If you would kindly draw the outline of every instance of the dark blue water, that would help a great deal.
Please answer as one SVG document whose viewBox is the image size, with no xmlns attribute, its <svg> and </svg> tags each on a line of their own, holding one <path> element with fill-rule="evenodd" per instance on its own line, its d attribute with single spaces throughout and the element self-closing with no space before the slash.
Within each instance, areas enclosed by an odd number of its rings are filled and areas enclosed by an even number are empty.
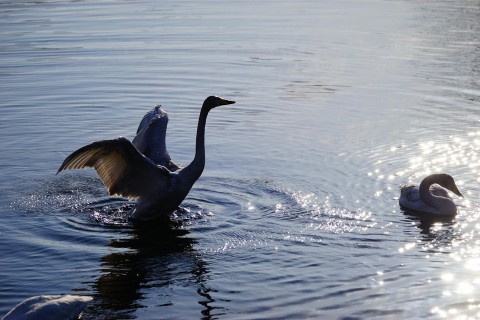
<svg viewBox="0 0 480 320">
<path fill-rule="evenodd" d="M 231 1 L 180 2 L 176 1 L 20 1 L 0 3 L 0 316 L 26 297 L 43 294 L 80 294 L 94 297 L 83 314 L 83 319 L 371 319 L 480 318 L 480 213 L 478 209 L 480 172 L 480 85 L 480 1 L 348 1 L 279 2 Z M 213 110 L 208 117 L 206 142 L 207 162 L 204 173 L 173 217 L 174 226 L 133 226 L 126 218 L 134 203 L 110 197 L 93 170 L 55 173 L 66 156 L 91 141 L 123 136 L 132 138 L 143 114 L 156 104 L 162 104 L 170 117 L 167 139 L 168 150 L 175 161 L 187 165 L 193 157 L 197 117 L 203 99 L 213 93 L 238 103 Z M 454 221 L 427 221 L 405 214 L 398 206 L 399 184 L 418 182 L 430 172 L 446 172 L 454 176 L 465 199 L 455 198 L 460 210 Z"/>
</svg>

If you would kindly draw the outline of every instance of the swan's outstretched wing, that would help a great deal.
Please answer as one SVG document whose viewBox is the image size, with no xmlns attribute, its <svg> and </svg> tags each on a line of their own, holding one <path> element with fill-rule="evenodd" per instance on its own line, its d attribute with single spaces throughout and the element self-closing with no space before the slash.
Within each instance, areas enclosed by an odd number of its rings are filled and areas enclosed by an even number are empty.
<svg viewBox="0 0 480 320">
<path fill-rule="evenodd" d="M 94 142 L 79 149 L 68 156 L 58 170 L 57 175 L 61 170 L 72 169 L 81 169 L 87 167 L 93 167 L 96 171 L 111 195 L 117 194 L 129 198 L 148 197 L 154 189 L 158 191 L 166 188 L 168 184 L 169 174 L 165 168 L 158 167 L 151 161 L 140 153 L 128 139 L 121 137 L 113 140 L 106 140 Z"/>
<path fill-rule="evenodd" d="M 171 171 L 175 171 L 179 169 L 179 166 L 172 162 L 166 147 L 166 134 L 168 122 L 168 116 L 166 112 L 162 110 L 160 106 L 156 106 L 143 117 L 137 130 L 137 134 L 131 143 L 143 154 L 155 163 L 166 167 Z"/>
<path fill-rule="evenodd" d="M 136 134 L 137 134 L 146 128 L 150 122 L 152 120 L 157 117 L 160 118 L 165 118 L 166 121 L 164 125 L 165 125 L 165 130 L 166 132 L 166 127 L 168 123 L 168 116 L 166 112 L 162 109 L 161 110 L 161 105 L 157 105 L 144 115 L 137 129 Z"/>
</svg>

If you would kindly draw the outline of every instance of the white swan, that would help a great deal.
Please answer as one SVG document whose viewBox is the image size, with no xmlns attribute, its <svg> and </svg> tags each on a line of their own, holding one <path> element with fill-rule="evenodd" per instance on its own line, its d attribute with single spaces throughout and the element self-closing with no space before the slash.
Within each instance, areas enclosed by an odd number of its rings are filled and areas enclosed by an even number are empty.
<svg viewBox="0 0 480 320">
<path fill-rule="evenodd" d="M 202 174 L 205 164 L 205 147 L 204 143 L 206 119 L 209 111 L 216 107 L 236 103 L 214 96 L 206 98 L 201 109 L 198 121 L 196 141 L 196 150 L 194 160 L 187 166 L 182 168 L 172 162 L 166 148 L 165 139 L 168 118 L 166 113 L 157 106 L 144 116 L 137 131 L 137 135 L 133 140 L 133 144 L 127 139 L 122 137 L 115 139 L 94 142 L 75 151 L 64 160 L 57 173 L 67 169 L 79 169 L 93 166 L 111 195 L 117 194 L 124 197 L 137 199 L 137 204 L 130 217 L 135 220 L 145 221 L 160 217 L 166 217 L 175 210 L 186 197 L 194 183 Z"/>
<path fill-rule="evenodd" d="M 462 198 L 463 196 L 458 189 L 453 178 L 447 174 L 433 174 L 424 178 L 419 186 L 412 185 L 406 186 L 401 186 L 401 195 L 399 199 L 399 205 L 403 208 L 418 212 L 432 214 L 434 215 L 447 216 L 455 215 L 457 212 L 457 208 L 451 197 L 448 194 L 446 188 Z"/>
<path fill-rule="evenodd" d="M 42 295 L 28 298 L 17 305 L 4 316 L 1 320 L 54 320 L 63 319 L 67 320 L 72 319 L 78 319 L 89 301 L 90 301 L 94 298 L 88 296 L 68 295 Z"/>
</svg>

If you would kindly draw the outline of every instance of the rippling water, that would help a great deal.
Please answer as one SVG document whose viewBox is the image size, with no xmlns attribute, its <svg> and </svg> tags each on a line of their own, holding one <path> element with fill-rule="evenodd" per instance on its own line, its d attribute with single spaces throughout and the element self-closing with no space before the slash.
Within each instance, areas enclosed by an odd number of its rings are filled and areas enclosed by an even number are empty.
<svg viewBox="0 0 480 320">
<path fill-rule="evenodd" d="M 335 318 L 351 319 L 480 318 L 480 213 L 478 209 L 480 173 L 480 83 L 480 2 L 476 0 L 446 1 L 302 1 L 295 2 L 221 1 L 182 2 L 174 1 L 28 1 L 0 2 L 0 192 L 0 316 L 24 298 L 35 295 L 73 293 L 95 297 L 83 314 L 84 319 L 254 319 Z M 173 160 L 186 164 L 193 158 L 197 116 L 204 97 L 213 94 L 238 102 L 212 111 L 207 122 L 207 163 L 205 172 L 174 216 L 172 226 L 133 226 L 126 218 L 134 203 L 110 197 L 92 170 L 54 174 L 66 155 L 90 141 L 133 135 L 143 114 L 153 105 L 162 104 L 170 117 L 167 143 Z M 397 201 L 399 184 L 419 182 L 428 172 L 448 172 L 457 180 L 464 199 L 455 198 L 461 210 L 453 221 L 427 221 L 400 211 Z"/>
</svg>

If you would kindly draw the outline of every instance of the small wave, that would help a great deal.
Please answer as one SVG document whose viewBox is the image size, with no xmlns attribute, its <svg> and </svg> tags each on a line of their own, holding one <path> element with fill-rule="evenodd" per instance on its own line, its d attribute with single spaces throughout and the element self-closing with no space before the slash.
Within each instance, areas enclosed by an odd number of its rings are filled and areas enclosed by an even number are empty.
<svg viewBox="0 0 480 320">
<path fill-rule="evenodd" d="M 200 233 L 206 252 L 231 253 L 243 248 L 271 248 L 275 250 L 290 243 L 321 244 L 334 240 L 336 234 L 345 233 L 360 234 L 375 227 L 378 223 L 371 212 L 357 208 L 345 208 L 338 206 L 337 199 L 341 199 L 343 195 L 317 193 L 291 187 L 275 181 L 258 179 L 230 179 L 209 177 L 203 179 L 200 186 L 193 191 L 193 198 L 214 213 L 215 219 L 210 219 L 205 223 L 191 225 L 191 231 Z"/>
<path fill-rule="evenodd" d="M 45 177 L 32 181 L 27 181 L 21 182 L 16 187 L 22 191 L 16 194 L 15 199 L 11 199 L 8 205 L 13 211 L 28 214 L 58 214 L 63 212 L 67 212 L 71 213 L 79 210 L 87 204 L 93 201 L 98 194 L 98 182 L 87 177 L 83 177 L 79 179 L 68 179 L 68 177 L 57 179 L 50 177 Z"/>
</svg>

